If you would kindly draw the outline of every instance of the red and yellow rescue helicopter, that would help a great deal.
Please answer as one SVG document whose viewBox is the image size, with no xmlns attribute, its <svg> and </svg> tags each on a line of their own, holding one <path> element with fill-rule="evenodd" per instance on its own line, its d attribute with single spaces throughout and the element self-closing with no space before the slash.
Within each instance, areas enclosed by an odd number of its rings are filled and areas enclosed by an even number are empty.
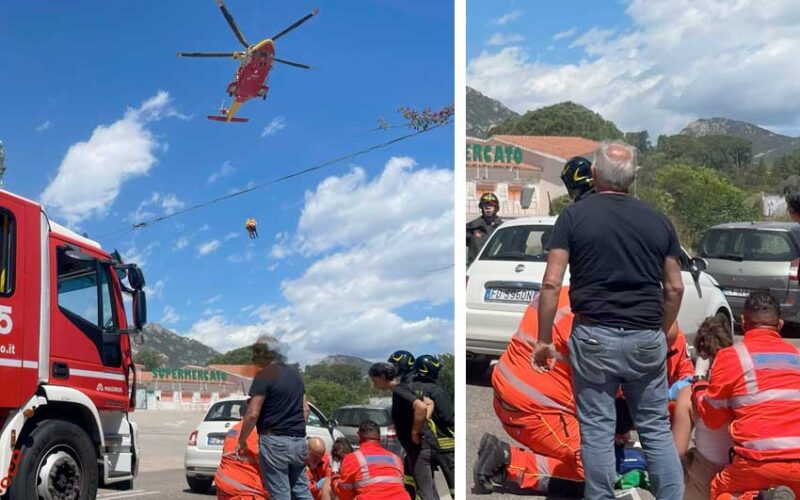
<svg viewBox="0 0 800 500">
<path fill-rule="evenodd" d="M 248 118 L 239 118 L 234 116 L 241 104 L 252 98 L 260 97 L 266 99 L 268 87 L 265 83 L 272 67 L 273 61 L 303 69 L 311 69 L 310 66 L 282 59 L 275 58 L 274 42 L 278 39 L 301 25 L 316 15 L 320 9 L 315 9 L 311 12 L 271 38 L 265 39 L 253 45 L 248 44 L 222 0 L 216 0 L 217 5 L 240 43 L 245 47 L 245 51 L 229 52 L 179 52 L 178 57 L 230 57 L 240 62 L 233 81 L 227 85 L 227 94 L 234 99 L 229 109 L 222 107 L 219 116 L 209 115 L 209 119 L 217 121 L 232 122 L 247 122 Z"/>
</svg>

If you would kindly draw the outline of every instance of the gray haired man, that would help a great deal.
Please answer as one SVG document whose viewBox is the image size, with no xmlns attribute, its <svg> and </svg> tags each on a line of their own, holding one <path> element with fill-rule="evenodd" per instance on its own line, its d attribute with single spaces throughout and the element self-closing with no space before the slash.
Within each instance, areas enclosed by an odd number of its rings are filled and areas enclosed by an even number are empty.
<svg viewBox="0 0 800 500">
<path fill-rule="evenodd" d="M 550 252 L 540 295 L 538 340 L 531 364 L 540 371 L 549 369 L 555 356 L 551 333 L 559 294 L 566 267 L 570 265 L 570 300 L 575 318 L 569 345 L 575 397 L 581 434 L 581 453 L 585 471 L 585 498 L 613 500 L 616 475 L 614 454 L 615 398 L 618 388 L 622 387 L 643 445 L 650 475 L 658 499 L 683 499 L 683 478 L 681 465 L 671 435 L 667 404 L 666 360 L 669 328 L 676 320 L 683 292 L 679 261 L 681 251 L 673 226 L 667 218 L 627 193 L 636 173 L 636 149 L 621 142 L 601 142 L 597 149 L 592 167 L 597 194 L 567 207 L 557 220 L 550 243 Z"/>
</svg>

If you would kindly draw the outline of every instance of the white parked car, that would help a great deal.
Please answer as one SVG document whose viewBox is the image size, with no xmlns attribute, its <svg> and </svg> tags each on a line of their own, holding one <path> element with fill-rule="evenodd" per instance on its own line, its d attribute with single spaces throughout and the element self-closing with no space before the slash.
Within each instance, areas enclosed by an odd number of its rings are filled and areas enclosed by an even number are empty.
<svg viewBox="0 0 800 500">
<path fill-rule="evenodd" d="M 208 492 L 211 488 L 216 471 L 220 463 L 225 436 L 229 428 L 241 420 L 245 412 L 247 399 L 242 397 L 232 397 L 220 401 L 212 405 L 195 431 L 190 436 L 184 459 L 187 483 L 192 491 L 199 492 Z M 309 404 L 310 409 L 306 427 L 307 437 L 321 437 L 326 445 L 326 449 L 330 450 L 335 439 L 346 436 L 335 428 L 335 421 L 330 421 L 313 405 Z"/>
<path fill-rule="evenodd" d="M 557 217 L 527 217 L 507 221 L 495 230 L 476 259 L 467 270 L 466 312 L 467 348 L 468 360 L 482 365 L 502 354 L 515 331 L 528 304 L 540 287 L 546 265 L 547 257 L 543 243 L 547 244 Z M 685 288 L 678 319 L 680 327 L 686 334 L 690 345 L 699 326 L 707 316 L 725 315 L 726 321 L 732 321 L 731 309 L 716 280 L 704 271 L 706 264 L 702 259 L 691 259 L 684 250 L 681 260 L 683 282 Z M 569 281 L 569 268 L 563 280 L 566 285 Z"/>
</svg>

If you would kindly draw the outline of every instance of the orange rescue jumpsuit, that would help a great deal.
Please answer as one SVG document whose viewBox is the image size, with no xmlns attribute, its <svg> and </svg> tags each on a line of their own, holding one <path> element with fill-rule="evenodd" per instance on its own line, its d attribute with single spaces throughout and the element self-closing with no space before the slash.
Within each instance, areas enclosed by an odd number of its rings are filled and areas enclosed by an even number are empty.
<svg viewBox="0 0 800 500">
<path fill-rule="evenodd" d="M 306 466 L 306 472 L 309 482 L 310 490 L 315 500 L 320 500 L 322 495 L 322 484 L 325 478 L 330 478 L 332 473 L 328 454 L 326 451 L 323 455 L 319 464 L 314 468 Z"/>
<path fill-rule="evenodd" d="M 340 474 L 333 479 L 333 488 L 340 500 L 379 500 L 383 499 L 396 500 L 408 500 L 408 495 L 404 486 L 404 480 L 403 466 L 400 458 L 383 448 L 377 441 L 368 440 L 360 442 L 360 449 L 346 455 L 342 462 Z"/>
<path fill-rule="evenodd" d="M 711 498 L 749 498 L 755 498 L 760 490 L 780 485 L 789 487 L 800 497 L 800 350 L 780 337 L 776 331 L 767 329 L 752 329 L 745 333 L 743 342 L 720 350 L 713 363 L 708 382 L 696 382 L 693 387 L 693 406 L 708 428 L 715 429 L 729 424 L 735 455 L 731 464 L 717 474 L 711 484 Z"/>
<path fill-rule="evenodd" d="M 237 457 L 234 452 L 239 440 L 239 436 L 242 423 L 238 422 L 229 429 L 224 440 L 222 458 L 214 479 L 217 490 L 217 498 L 221 500 L 267 500 L 269 497 L 263 486 L 258 460 L 259 454 L 258 433 L 253 430 L 247 439 L 247 450 L 241 453 L 241 457 Z"/>
<path fill-rule="evenodd" d="M 556 362 L 552 370 L 540 374 L 531 368 L 532 351 L 538 337 L 538 297 L 534 299 L 526 310 L 517 332 L 493 370 L 492 381 L 495 395 L 494 402 L 495 412 L 509 435 L 530 449 L 511 447 L 511 459 L 506 471 L 508 480 L 517 483 L 520 488 L 546 492 L 551 477 L 574 481 L 582 481 L 584 476 L 580 454 L 580 434 L 572 389 L 571 370 L 568 358 L 568 342 L 574 316 L 569 301 L 569 287 L 563 286 L 559 295 L 553 333 L 553 342 L 557 352 Z M 670 348 L 667 363 L 668 382 L 670 386 L 679 380 L 692 377 L 694 368 L 689 357 L 685 335 L 679 329 L 677 339 Z"/>
</svg>

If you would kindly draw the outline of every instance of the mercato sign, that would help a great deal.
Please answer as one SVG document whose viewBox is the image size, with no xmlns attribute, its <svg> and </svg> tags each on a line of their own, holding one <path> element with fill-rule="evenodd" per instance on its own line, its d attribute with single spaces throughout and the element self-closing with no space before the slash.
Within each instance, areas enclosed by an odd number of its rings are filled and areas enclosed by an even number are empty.
<svg viewBox="0 0 800 500">
<path fill-rule="evenodd" d="M 478 163 L 513 163 L 518 165 L 522 162 L 523 156 L 523 152 L 521 148 L 513 146 L 503 145 L 484 145 L 472 143 L 467 143 L 466 148 L 466 161 Z"/>
<path fill-rule="evenodd" d="M 166 368 L 156 368 L 152 370 L 153 378 L 157 380 L 170 380 L 193 381 L 225 381 L 227 378 L 227 373 L 215 370 L 200 370 L 188 369 Z"/>
</svg>

